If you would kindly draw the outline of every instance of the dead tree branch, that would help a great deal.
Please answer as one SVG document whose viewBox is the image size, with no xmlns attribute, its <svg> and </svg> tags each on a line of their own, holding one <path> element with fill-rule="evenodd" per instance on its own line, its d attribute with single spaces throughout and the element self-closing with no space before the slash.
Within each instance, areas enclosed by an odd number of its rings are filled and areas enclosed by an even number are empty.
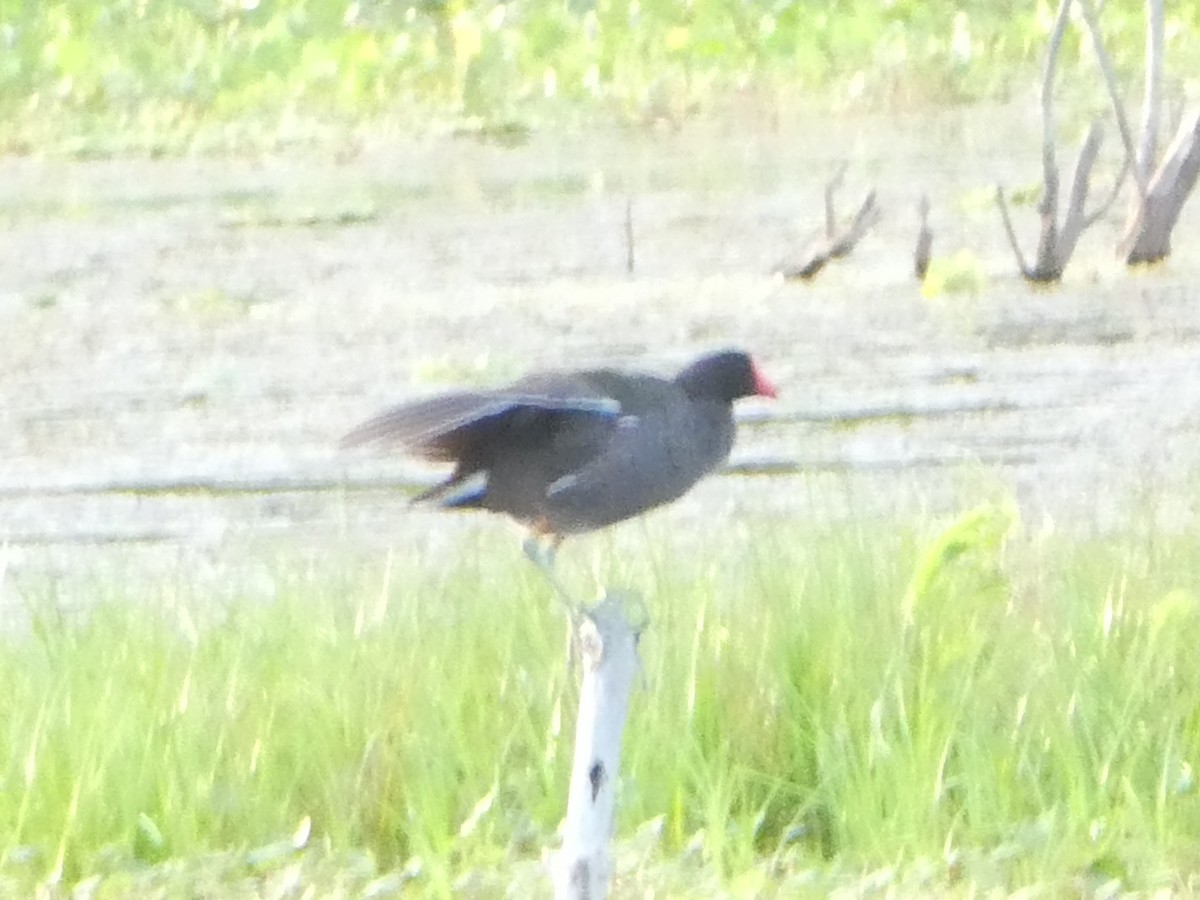
<svg viewBox="0 0 1200 900">
<path fill-rule="evenodd" d="M 1027 264 L 1020 248 L 1002 187 L 997 187 L 996 200 L 1008 240 L 1023 277 L 1034 282 L 1052 282 L 1060 280 L 1083 231 L 1103 214 L 1107 203 L 1091 215 L 1085 211 L 1091 176 L 1104 134 L 1098 122 L 1091 126 L 1083 142 L 1075 165 L 1065 219 L 1060 226 L 1058 219 L 1060 179 L 1056 158 L 1055 131 L 1053 108 L 1054 80 L 1061 43 L 1069 18 L 1070 0 L 1060 0 L 1054 27 L 1050 37 L 1044 65 L 1041 95 L 1043 132 L 1042 149 L 1043 187 L 1039 204 L 1040 228 L 1036 257 L 1032 267 Z M 1123 169 L 1113 195 L 1124 177 Z"/>
<path fill-rule="evenodd" d="M 1043 206 L 1047 200 L 1046 194 L 1052 192 L 1052 196 L 1048 198 L 1056 209 L 1057 203 L 1057 166 L 1055 156 L 1053 106 L 1053 89 L 1058 57 L 1062 41 L 1069 19 L 1070 0 L 1060 0 L 1059 6 L 1054 26 L 1051 33 L 1044 63 L 1041 93 L 1041 103 L 1043 134 L 1042 156 L 1044 181 Z"/>
<path fill-rule="evenodd" d="M 1161 99 L 1161 85 L 1163 74 L 1163 44 L 1164 36 L 1162 0 L 1146 0 L 1147 25 L 1146 40 L 1146 70 L 1139 146 L 1135 160 L 1138 176 L 1145 184 L 1149 180 L 1157 155 L 1157 145 Z"/>
<path fill-rule="evenodd" d="M 913 256 L 914 268 L 914 273 L 917 279 L 923 281 L 927 273 L 930 262 L 933 237 L 929 224 L 930 203 L 927 195 L 923 193 L 918 204 L 919 228 Z"/>
<path fill-rule="evenodd" d="M 849 227 L 839 235 L 835 235 L 829 250 L 829 255 L 832 260 L 848 255 L 871 227 L 879 222 L 880 212 L 876 200 L 876 193 L 873 189 L 867 196 L 856 213 Z"/>
<path fill-rule="evenodd" d="M 1132 133 L 1125 111 L 1113 65 L 1104 47 L 1098 21 L 1090 0 L 1079 0 L 1083 18 L 1087 27 L 1093 48 L 1104 77 L 1121 137 L 1128 157 L 1135 160 L 1137 154 Z M 1139 195 L 1144 201 L 1147 191 L 1147 176 L 1135 165 L 1134 176 Z"/>
<path fill-rule="evenodd" d="M 845 174 L 848 169 L 848 162 L 843 161 L 834 175 L 826 184 L 824 193 L 825 207 L 825 232 L 827 237 L 831 237 L 836 232 L 836 218 L 834 200 L 834 193 L 841 187 Z"/>
<path fill-rule="evenodd" d="M 862 238 L 879 220 L 880 214 L 874 189 L 869 193 L 848 226 L 839 232 L 837 225 L 834 196 L 844 177 L 849 164 L 843 163 L 825 186 L 825 234 L 810 246 L 798 264 L 782 263 L 778 270 L 787 280 L 810 280 L 830 261 L 848 255 Z"/>
<path fill-rule="evenodd" d="M 1146 0 L 1146 70 L 1140 135 L 1136 146 L 1126 118 L 1111 60 L 1104 49 L 1098 21 L 1091 0 L 1079 0 L 1084 20 L 1105 79 L 1127 154 L 1127 167 L 1132 168 L 1138 191 L 1117 250 L 1129 265 L 1157 262 L 1170 254 L 1172 233 L 1183 206 L 1195 185 L 1200 167 L 1200 109 L 1183 118 L 1161 164 L 1155 169 L 1160 114 L 1163 65 L 1163 0 Z"/>
<path fill-rule="evenodd" d="M 1054 249 L 1055 258 L 1061 260 L 1062 268 L 1072 255 L 1078 241 L 1090 218 L 1093 222 L 1096 217 L 1089 217 L 1085 210 L 1085 206 L 1090 183 L 1091 170 L 1094 166 L 1103 137 L 1103 129 L 1099 123 L 1093 123 L 1089 129 L 1081 146 L 1074 172 L 1071 191 L 1068 200 L 1066 215 L 1058 235 L 1057 245 Z"/>
<path fill-rule="evenodd" d="M 1152 263 L 1163 259 L 1170 254 L 1172 233 L 1186 200 L 1195 186 L 1200 169 L 1200 107 L 1185 117 L 1167 150 L 1163 161 L 1151 179 L 1146 198 L 1140 205 L 1117 249 L 1129 265 Z"/>
<path fill-rule="evenodd" d="M 1015 233 L 1003 187 L 997 184 L 995 199 L 1001 215 L 1003 225 L 1011 248 L 1017 261 L 1018 267 L 1022 275 L 1027 279 L 1031 279 L 1031 271 L 1027 264 Z"/>
</svg>

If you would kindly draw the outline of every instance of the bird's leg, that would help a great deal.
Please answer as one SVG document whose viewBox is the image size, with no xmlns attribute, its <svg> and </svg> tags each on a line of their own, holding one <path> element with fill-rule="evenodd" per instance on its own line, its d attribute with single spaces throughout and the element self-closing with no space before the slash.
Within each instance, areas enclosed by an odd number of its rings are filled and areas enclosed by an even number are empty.
<svg viewBox="0 0 1200 900">
<path fill-rule="evenodd" d="M 539 540 L 535 534 L 528 534 L 522 542 L 522 549 L 527 558 L 532 562 L 545 574 L 549 577 L 553 578 L 553 569 L 556 556 L 557 545 Z"/>
<path fill-rule="evenodd" d="M 523 539 L 522 548 L 526 556 L 539 570 L 548 581 L 555 595 L 564 605 L 570 619 L 574 622 L 578 615 L 579 605 L 575 602 L 558 577 L 555 568 L 556 551 L 561 538 L 553 535 L 550 540 L 544 541 L 532 534 Z"/>
<path fill-rule="evenodd" d="M 561 582 L 554 568 L 557 549 L 562 539 L 560 535 L 551 535 L 547 541 L 539 540 L 538 536 L 531 534 L 522 541 L 522 549 L 526 556 L 539 569 L 550 585 L 553 593 L 562 604 L 567 614 L 568 623 L 567 644 L 568 668 L 573 667 L 577 654 L 576 640 L 577 628 L 582 616 L 582 606 L 577 603 Z"/>
</svg>

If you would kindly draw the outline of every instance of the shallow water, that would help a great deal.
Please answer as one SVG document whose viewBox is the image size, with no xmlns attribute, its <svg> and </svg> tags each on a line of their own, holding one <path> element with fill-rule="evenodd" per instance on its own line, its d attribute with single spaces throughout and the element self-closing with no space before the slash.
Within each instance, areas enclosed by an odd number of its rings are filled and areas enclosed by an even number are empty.
<svg viewBox="0 0 1200 900">
<path fill-rule="evenodd" d="M 337 435 L 390 401 L 458 382 L 504 380 L 532 367 L 616 361 L 667 370 L 701 348 L 737 343 L 753 350 L 782 390 L 778 404 L 750 406 L 733 466 L 772 474 L 712 479 L 658 521 L 684 529 L 698 519 L 762 513 L 812 518 L 944 512 L 1003 490 L 1014 490 L 1027 520 L 1106 528 L 1145 514 L 1161 528 L 1194 522 L 1200 407 L 1200 205 L 1192 198 L 1168 266 L 1130 274 L 1111 257 L 1124 214 L 1120 205 L 1085 236 L 1062 289 L 1035 291 L 1018 279 L 989 194 L 996 181 L 1023 188 L 1038 178 L 1037 121 L 1023 112 L 953 110 L 936 116 L 797 122 L 776 128 L 734 118 L 666 133 L 636 132 L 542 136 L 508 149 L 465 139 L 365 139 L 354 150 L 247 160 L 1 161 L 0 183 L 0 540 L 7 541 L 8 580 L 43 571 L 87 577 L 107 568 L 211 572 L 279 548 L 379 547 L 415 540 L 452 548 L 455 533 L 498 525 L 408 510 L 395 489 L 428 476 L 404 461 L 334 452 Z M 884 219 L 850 258 L 834 263 L 811 285 L 785 284 L 770 274 L 821 223 L 823 183 L 843 158 L 851 163 L 839 206 L 848 216 L 869 188 L 877 188 Z M 989 278 L 980 294 L 924 299 L 909 272 L 920 192 L 932 198 L 936 257 L 969 248 Z M 1023 206 L 1017 226 L 1032 249 L 1037 217 Z M 635 269 L 627 273 L 626 205 L 633 224 Z"/>
</svg>

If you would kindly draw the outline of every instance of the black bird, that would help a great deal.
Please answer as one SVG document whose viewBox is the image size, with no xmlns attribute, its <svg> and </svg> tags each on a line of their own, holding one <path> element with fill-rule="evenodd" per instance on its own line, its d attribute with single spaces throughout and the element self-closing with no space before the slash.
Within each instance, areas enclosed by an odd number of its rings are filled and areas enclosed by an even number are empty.
<svg viewBox="0 0 1200 900">
<path fill-rule="evenodd" d="M 672 379 L 610 369 L 535 373 L 499 389 L 456 391 L 396 406 L 361 424 L 342 439 L 343 447 L 374 443 L 397 446 L 421 458 L 455 464 L 449 478 L 417 497 L 450 508 L 482 509 L 510 515 L 548 543 L 551 552 L 566 535 L 602 528 L 676 499 L 727 458 L 734 442 L 733 402 L 752 395 L 774 397 L 777 393 L 746 352 L 730 350 L 697 358 Z"/>
</svg>

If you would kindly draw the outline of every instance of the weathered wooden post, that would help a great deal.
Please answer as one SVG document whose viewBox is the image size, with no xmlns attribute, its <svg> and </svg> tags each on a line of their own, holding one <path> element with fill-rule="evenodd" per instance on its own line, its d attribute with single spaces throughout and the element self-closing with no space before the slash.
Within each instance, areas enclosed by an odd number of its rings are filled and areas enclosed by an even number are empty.
<svg viewBox="0 0 1200 900">
<path fill-rule="evenodd" d="M 580 615 L 575 634 L 583 672 L 573 761 L 562 847 L 552 862 L 552 874 L 556 900 L 599 900 L 607 895 L 614 862 L 609 846 L 613 830 L 622 738 L 632 687 L 638 667 L 637 644 L 640 630 L 629 623 L 624 607 L 632 600 L 628 594 L 607 592 L 599 603 Z"/>
</svg>

